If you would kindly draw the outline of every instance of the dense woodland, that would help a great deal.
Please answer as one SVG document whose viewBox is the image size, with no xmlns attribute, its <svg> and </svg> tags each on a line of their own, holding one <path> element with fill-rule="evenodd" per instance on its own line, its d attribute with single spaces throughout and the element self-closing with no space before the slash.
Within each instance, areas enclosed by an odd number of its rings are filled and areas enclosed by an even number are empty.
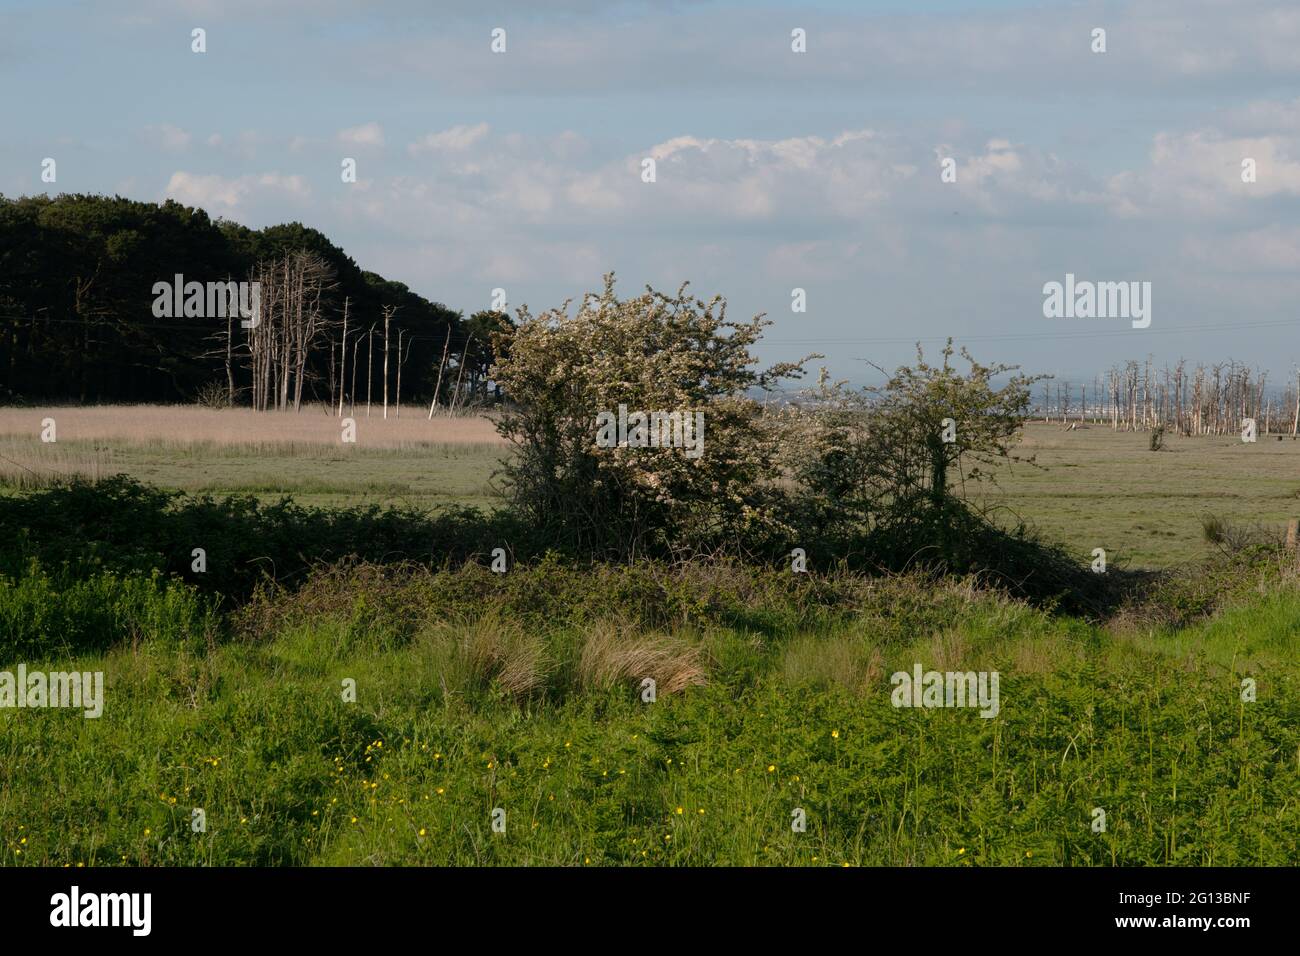
<svg viewBox="0 0 1300 956">
<path fill-rule="evenodd" d="M 0 200 L 0 400 L 43 402 L 166 402 L 198 400 L 266 409 L 296 409 L 306 402 L 394 405 L 400 400 L 430 403 L 437 389 L 440 406 L 481 401 L 497 394 L 486 373 L 493 363 L 489 333 L 509 321 L 502 313 L 486 311 L 468 317 L 414 293 L 405 285 L 365 270 L 320 232 L 295 222 L 254 230 L 169 200 L 158 204 L 92 195 L 40 196 Z M 153 312 L 155 282 L 171 282 L 178 273 L 188 282 L 261 281 L 263 318 L 254 328 L 244 329 L 237 318 L 156 318 Z"/>
</svg>

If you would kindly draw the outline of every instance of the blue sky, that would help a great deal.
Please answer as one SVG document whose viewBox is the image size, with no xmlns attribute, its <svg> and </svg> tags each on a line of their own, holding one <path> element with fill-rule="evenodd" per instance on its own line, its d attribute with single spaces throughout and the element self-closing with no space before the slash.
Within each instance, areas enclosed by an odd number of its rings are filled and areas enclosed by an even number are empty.
<svg viewBox="0 0 1300 956">
<path fill-rule="evenodd" d="M 1266 0 L 1143 0 L 1119 3 L 919 2 L 760 4 L 698 2 L 344 2 L 340 0 L 156 0 L 98 3 L 0 2 L 0 192 L 112 192 L 147 201 L 171 197 L 255 227 L 296 218 L 325 232 L 362 264 L 466 313 L 487 306 L 493 287 L 538 312 L 594 288 L 611 268 L 627 293 L 689 281 L 701 295 L 725 294 L 734 316 L 765 312 L 775 321 L 761 354 L 772 361 L 819 350 L 836 377 L 870 378 L 864 358 L 887 367 L 910 358 L 912 340 L 953 336 L 985 360 L 1012 361 L 1078 381 L 1124 359 L 1219 361 L 1231 357 L 1266 366 L 1277 383 L 1300 358 L 1300 83 L 1300 6 Z M 1152 325 L 1141 331 L 1122 319 L 1045 319 L 1042 286 L 1070 272 L 1087 280 L 1152 282 Z M 956 159 L 957 183 L 940 182 L 940 158 Z M 57 184 L 40 182 L 42 158 L 56 158 Z M 791 313 L 791 289 L 806 289 L 808 312 Z M 807 53 L 790 51 L 790 30 L 807 30 Z M 342 158 L 357 160 L 358 182 L 340 181 Z M 489 51 L 492 28 L 506 29 L 507 52 Z M 190 52 L 193 28 L 207 30 L 207 53 Z M 1256 159 L 1257 182 L 1241 183 L 1240 161 Z M 656 158 L 657 182 L 641 182 L 642 158 Z M 1107 30 L 1105 54 L 1091 52 L 1093 27 Z"/>
</svg>

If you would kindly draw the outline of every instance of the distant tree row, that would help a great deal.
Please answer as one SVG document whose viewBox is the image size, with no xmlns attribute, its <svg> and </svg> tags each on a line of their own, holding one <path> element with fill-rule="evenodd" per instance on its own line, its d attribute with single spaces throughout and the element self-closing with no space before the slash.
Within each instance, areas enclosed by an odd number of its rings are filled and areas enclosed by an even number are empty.
<svg viewBox="0 0 1300 956">
<path fill-rule="evenodd" d="M 1230 359 L 1189 369 L 1185 360 L 1156 370 L 1149 357 L 1145 362 L 1129 361 L 1076 387 L 1067 381 L 1045 382 L 1037 411 L 1046 421 L 1106 423 L 1116 430 L 1133 431 L 1166 428 L 1187 436 L 1236 434 L 1245 418 L 1255 419 L 1260 434 L 1300 434 L 1300 369 L 1294 380 L 1279 390 L 1267 391 L 1267 372 Z"/>
<path fill-rule="evenodd" d="M 339 413 L 362 404 L 386 409 L 403 400 L 451 406 L 499 396 L 487 372 L 493 366 L 492 333 L 510 324 L 502 312 L 480 312 L 468 317 L 412 292 L 406 285 L 364 270 L 320 232 L 293 222 L 255 231 L 170 200 L 157 204 L 87 194 L 0 199 L 0 401 L 146 402 L 203 401 L 285 410 L 320 401 Z M 246 329 L 238 316 L 155 316 L 156 283 L 171 283 L 177 274 L 187 282 L 260 282 L 260 321 Z"/>
</svg>

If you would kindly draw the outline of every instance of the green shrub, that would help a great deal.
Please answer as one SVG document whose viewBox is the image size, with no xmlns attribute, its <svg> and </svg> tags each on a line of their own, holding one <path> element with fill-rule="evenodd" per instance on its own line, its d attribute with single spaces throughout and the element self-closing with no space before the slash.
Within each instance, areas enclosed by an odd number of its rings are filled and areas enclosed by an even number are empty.
<svg viewBox="0 0 1300 956">
<path fill-rule="evenodd" d="M 155 641 L 207 644 L 216 638 L 220 621 L 212 603 L 186 584 L 154 574 L 121 576 L 106 571 L 81 579 L 61 580 L 33 564 L 18 579 L 0 575 L 0 660 L 8 662 L 65 656 L 103 650 L 123 642 Z"/>
</svg>

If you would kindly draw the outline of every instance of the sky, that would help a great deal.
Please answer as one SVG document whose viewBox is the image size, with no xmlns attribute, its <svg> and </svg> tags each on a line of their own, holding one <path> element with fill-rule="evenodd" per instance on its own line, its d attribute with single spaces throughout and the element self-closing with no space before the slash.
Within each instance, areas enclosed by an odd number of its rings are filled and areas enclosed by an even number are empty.
<svg viewBox="0 0 1300 956">
<path fill-rule="evenodd" d="M 159 202 L 168 197 L 255 228 L 292 220 L 320 229 L 362 265 L 466 314 L 489 307 L 494 289 L 536 313 L 600 288 L 609 270 L 625 295 L 689 283 L 699 296 L 724 295 L 733 319 L 764 313 L 773 321 L 758 352 L 767 363 L 815 353 L 835 377 L 864 382 L 951 336 L 985 362 L 1008 362 L 1078 382 L 1126 360 L 1246 361 L 1286 380 L 1300 355 L 1300 5 L 1291 0 L 1146 0 L 1069 3 L 976 0 L 786 3 L 524 0 L 350 2 L 342 0 L 148 0 L 89 3 L 0 1 L 0 192 L 8 196 L 85 191 Z M 1127 317 L 1045 317 L 1045 283 L 1076 280 L 1151 283 L 1150 326 L 1135 329 Z M 41 181 L 43 159 L 56 160 L 56 183 Z M 205 30 L 206 52 L 193 52 L 193 30 Z M 343 182 L 343 160 L 355 160 L 356 182 Z M 492 52 L 495 29 L 505 30 L 505 52 Z M 804 30 L 806 52 L 793 51 L 793 30 Z M 803 289 L 806 312 L 793 312 L 794 289 Z M 1243 160 L 1254 160 L 1254 182 L 1243 182 Z M 654 159 L 654 182 L 643 181 L 645 159 Z"/>
</svg>

